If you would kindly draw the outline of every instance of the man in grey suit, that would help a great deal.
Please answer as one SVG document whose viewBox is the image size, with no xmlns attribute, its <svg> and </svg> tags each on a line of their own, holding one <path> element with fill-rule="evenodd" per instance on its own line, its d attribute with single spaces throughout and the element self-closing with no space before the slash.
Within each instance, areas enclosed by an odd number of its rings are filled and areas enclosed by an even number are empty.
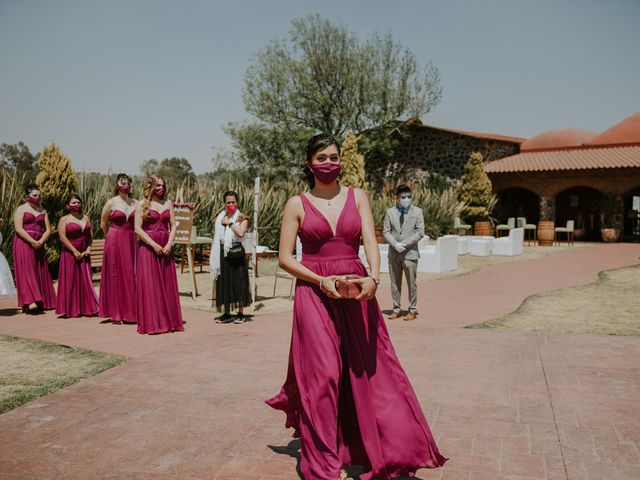
<svg viewBox="0 0 640 480">
<path fill-rule="evenodd" d="M 397 188 L 397 206 L 387 209 L 384 222 L 383 234 L 390 246 L 388 257 L 391 280 L 391 289 L 393 305 L 393 311 L 387 319 L 396 319 L 401 317 L 401 308 L 400 304 L 402 277 L 404 271 L 409 290 L 409 312 L 404 319 L 408 321 L 417 319 L 417 285 L 416 280 L 419 255 L 418 243 L 424 236 L 424 221 L 422 209 L 411 205 L 411 189 L 406 185 L 402 185 Z"/>
</svg>

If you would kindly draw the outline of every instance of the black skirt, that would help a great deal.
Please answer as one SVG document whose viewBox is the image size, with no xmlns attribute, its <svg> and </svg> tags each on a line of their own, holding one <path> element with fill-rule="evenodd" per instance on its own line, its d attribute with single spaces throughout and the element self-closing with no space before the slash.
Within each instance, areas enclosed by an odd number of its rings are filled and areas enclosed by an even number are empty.
<svg viewBox="0 0 640 480">
<path fill-rule="evenodd" d="M 219 311 L 227 311 L 251 305 L 252 301 L 250 287 L 247 261 L 243 251 L 242 258 L 230 259 L 224 256 L 223 246 L 221 244 L 220 248 L 221 272 L 216 281 L 216 304 Z"/>
</svg>

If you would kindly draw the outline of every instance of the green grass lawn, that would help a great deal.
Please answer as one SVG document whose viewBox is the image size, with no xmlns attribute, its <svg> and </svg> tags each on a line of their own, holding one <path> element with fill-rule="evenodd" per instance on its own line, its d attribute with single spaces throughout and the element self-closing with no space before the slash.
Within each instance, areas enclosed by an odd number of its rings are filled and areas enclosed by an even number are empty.
<svg viewBox="0 0 640 480">
<path fill-rule="evenodd" d="M 9 336 L 0 336 L 0 414 L 37 398 L 44 396 L 89 377 L 121 364 L 127 360 L 122 357 L 105 354 L 83 349 L 64 346 L 41 341 Z"/>
</svg>

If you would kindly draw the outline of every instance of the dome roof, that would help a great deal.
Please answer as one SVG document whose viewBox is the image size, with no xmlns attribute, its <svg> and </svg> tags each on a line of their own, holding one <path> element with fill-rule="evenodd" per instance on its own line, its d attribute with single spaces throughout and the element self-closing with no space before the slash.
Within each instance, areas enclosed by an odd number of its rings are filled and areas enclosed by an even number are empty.
<svg viewBox="0 0 640 480">
<path fill-rule="evenodd" d="M 636 143 L 640 142 L 640 111 L 623 120 L 599 135 L 588 143 L 591 145 L 607 145 L 631 143 Z"/>
<path fill-rule="evenodd" d="M 521 144 L 521 151 L 529 150 L 546 149 L 580 146 L 588 143 L 593 139 L 599 135 L 589 130 L 576 128 L 564 128 L 547 131 L 539 134 L 529 139 Z"/>
</svg>

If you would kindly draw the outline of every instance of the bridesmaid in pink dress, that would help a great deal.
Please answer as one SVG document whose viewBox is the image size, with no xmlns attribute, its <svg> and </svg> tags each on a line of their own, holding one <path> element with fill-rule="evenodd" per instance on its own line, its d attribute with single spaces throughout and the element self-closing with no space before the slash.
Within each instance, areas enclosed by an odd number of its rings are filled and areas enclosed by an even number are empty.
<svg viewBox="0 0 640 480">
<path fill-rule="evenodd" d="M 172 248 L 176 225 L 172 202 L 164 198 L 166 192 L 164 179 L 158 175 L 154 174 L 148 177 L 144 189 L 144 198 L 138 205 L 135 218 L 135 230 L 140 242 L 136 267 L 136 292 L 137 304 L 138 334 L 156 334 L 184 330 L 178 291 L 177 277 Z"/>
<path fill-rule="evenodd" d="M 137 248 L 134 227 L 135 212 L 137 205 L 136 200 L 131 197 L 131 177 L 121 172 L 116 179 L 115 196 L 107 201 L 102 211 L 101 218 L 101 228 L 106 237 L 104 249 L 100 283 L 99 308 L 99 316 L 105 318 L 110 318 L 114 324 L 131 323 L 137 323 L 137 317 L 135 270 Z"/>
<path fill-rule="evenodd" d="M 39 188 L 35 184 L 31 184 L 26 187 L 25 191 L 27 202 L 19 206 L 14 213 L 14 221 L 15 233 L 13 246 L 14 262 L 14 267 L 19 306 L 26 312 L 55 309 L 56 304 L 56 297 L 51 275 L 49 271 L 44 246 L 51 233 L 51 229 L 47 212 L 40 205 L 42 198 Z"/>
<path fill-rule="evenodd" d="M 313 186 L 310 192 L 291 198 L 285 206 L 280 239 L 280 265 L 297 278 L 293 317 L 293 328 L 287 377 L 281 393 L 266 401 L 270 406 L 286 412 L 286 427 L 294 427 L 294 436 L 301 439 L 300 468 L 306 480 L 331 480 L 348 477 L 344 466 L 361 465 L 364 469 L 361 480 L 388 479 L 400 476 L 413 476 L 419 468 L 441 467 L 447 459 L 440 454 L 414 391 L 397 358 L 375 295 L 379 279 L 380 259 L 375 237 L 372 214 L 366 193 L 359 189 L 341 187 L 336 180 L 340 172 L 340 145 L 329 135 L 321 134 L 312 138 L 307 146 L 307 176 Z M 338 292 L 334 283 L 348 273 L 362 277 L 353 281 L 362 289 L 357 299 L 343 299 Z M 357 256 L 361 235 L 371 270 L 370 276 Z M 300 263 L 289 253 L 295 250 L 296 234 L 301 238 L 303 253 Z"/>
<path fill-rule="evenodd" d="M 56 313 L 64 317 L 95 316 L 98 312 L 98 299 L 93 286 L 90 256 L 90 250 L 93 239 L 91 223 L 88 217 L 82 213 L 82 205 L 80 197 L 74 194 L 70 197 L 66 207 L 69 213 L 61 218 L 58 224 L 58 233 L 63 246 L 60 256 Z"/>
</svg>

